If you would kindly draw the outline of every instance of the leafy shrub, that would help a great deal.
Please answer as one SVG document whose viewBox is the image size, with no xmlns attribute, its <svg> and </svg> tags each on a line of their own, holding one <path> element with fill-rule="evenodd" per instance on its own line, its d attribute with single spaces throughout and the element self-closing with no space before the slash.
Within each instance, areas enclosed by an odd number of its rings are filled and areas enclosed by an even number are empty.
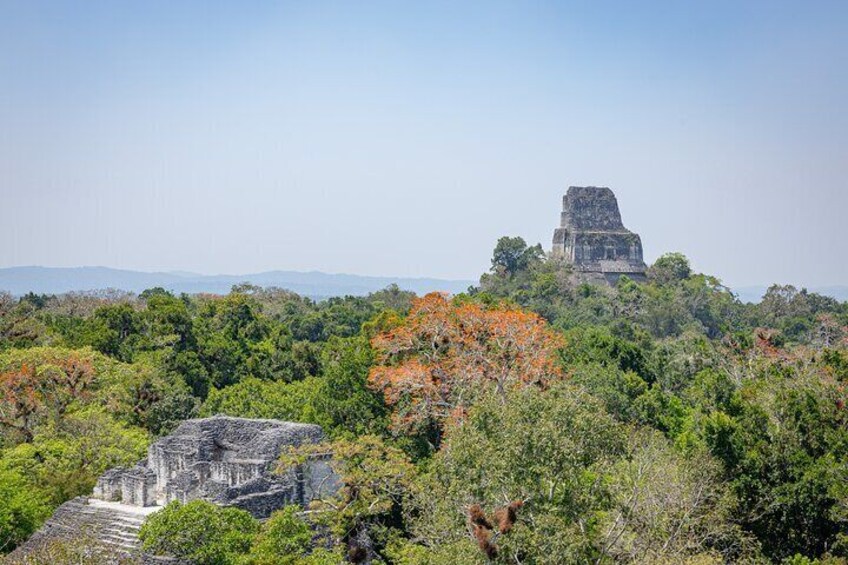
<svg viewBox="0 0 848 565">
<path fill-rule="evenodd" d="M 249 553 L 241 562 L 245 565 L 292 565 L 299 564 L 310 548 L 313 534 L 309 525 L 298 516 L 299 506 L 289 506 L 274 513 L 263 526 L 261 532 L 257 537 Z"/>
<path fill-rule="evenodd" d="M 9 470 L 0 470 L 0 552 L 10 551 L 29 537 L 46 517 L 49 511 L 48 497 L 40 490 L 31 488 L 19 473 Z"/>
<path fill-rule="evenodd" d="M 185 504 L 175 501 L 168 504 L 165 508 L 149 517 L 142 527 L 139 535 L 144 550 L 153 554 L 168 555 L 193 561 L 199 565 L 229 565 L 237 563 L 239 557 L 249 551 L 253 539 L 259 528 L 259 524 L 248 512 L 234 508 L 220 507 L 205 501 L 196 500 Z"/>
</svg>

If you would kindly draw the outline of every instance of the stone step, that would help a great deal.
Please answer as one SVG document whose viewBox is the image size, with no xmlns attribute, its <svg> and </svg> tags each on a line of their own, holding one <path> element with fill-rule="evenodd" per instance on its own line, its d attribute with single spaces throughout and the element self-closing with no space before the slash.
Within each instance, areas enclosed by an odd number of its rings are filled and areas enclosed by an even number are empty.
<svg viewBox="0 0 848 565">
<path fill-rule="evenodd" d="M 102 536 L 97 539 L 98 543 L 120 548 L 132 551 L 139 548 L 139 544 L 136 542 L 128 541 L 122 538 L 118 538 L 107 536 Z"/>
<path fill-rule="evenodd" d="M 113 535 L 109 534 L 102 534 L 101 532 L 97 539 L 99 542 L 103 542 L 125 546 L 134 548 L 140 545 L 137 538 L 128 538 L 124 536 Z"/>
<path fill-rule="evenodd" d="M 52 520 L 56 526 L 70 533 L 77 532 L 84 528 L 89 530 L 101 545 L 122 553 L 132 553 L 137 551 L 141 545 L 137 535 L 145 520 L 145 516 L 139 514 L 135 511 L 125 511 L 115 504 L 103 504 L 97 501 L 91 501 L 83 499 L 77 499 L 64 505 L 61 512 L 54 516 Z"/>
<path fill-rule="evenodd" d="M 107 535 L 125 538 L 130 540 L 137 539 L 136 532 L 124 530 L 123 529 L 106 527 L 100 530 L 103 535 Z"/>
<path fill-rule="evenodd" d="M 143 521 L 137 520 L 131 520 L 106 514 L 87 514 L 85 518 L 95 523 L 106 524 L 116 524 L 129 529 L 139 530 L 143 525 Z M 79 514 L 86 514 L 82 512 Z"/>
<path fill-rule="evenodd" d="M 103 522 L 118 523 L 130 528 L 139 528 L 144 524 L 144 519 L 129 515 L 123 515 L 99 510 L 91 511 L 93 510 L 83 508 L 76 513 L 79 515 L 83 515 L 88 519 L 97 522 Z"/>
<path fill-rule="evenodd" d="M 79 512 L 77 515 L 93 522 L 102 523 L 104 522 L 109 523 L 115 523 L 125 525 L 126 527 L 139 529 L 143 525 L 143 521 L 137 520 L 131 520 L 117 516 L 110 515 L 105 513 L 93 513 Z"/>
<path fill-rule="evenodd" d="M 104 520 L 92 521 L 94 520 L 88 520 L 83 523 L 90 529 L 108 531 L 110 530 L 123 532 L 129 535 L 137 535 L 140 530 L 140 527 L 128 526 L 119 522 Z"/>
<path fill-rule="evenodd" d="M 88 505 L 80 505 L 79 509 L 86 513 L 107 515 L 133 521 L 144 521 L 145 516 L 111 507 Z"/>
</svg>

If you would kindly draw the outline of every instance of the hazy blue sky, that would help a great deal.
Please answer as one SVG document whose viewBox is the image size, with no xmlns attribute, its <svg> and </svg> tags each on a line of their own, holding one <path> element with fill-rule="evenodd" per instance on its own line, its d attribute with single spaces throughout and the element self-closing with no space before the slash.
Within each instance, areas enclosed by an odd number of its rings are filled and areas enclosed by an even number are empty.
<svg viewBox="0 0 848 565">
<path fill-rule="evenodd" d="M 280 269 L 475 279 L 487 266 L 496 238 L 516 234 L 549 247 L 565 188 L 571 184 L 608 185 L 617 193 L 625 224 L 642 235 L 647 261 L 673 249 L 688 254 L 696 267 L 736 286 L 778 281 L 809 285 L 848 284 L 848 2 L 468 2 L 136 2 L 0 2 L 0 266 L 40 264 L 54 266 L 102 265 L 135 269 L 241 273 Z"/>
</svg>

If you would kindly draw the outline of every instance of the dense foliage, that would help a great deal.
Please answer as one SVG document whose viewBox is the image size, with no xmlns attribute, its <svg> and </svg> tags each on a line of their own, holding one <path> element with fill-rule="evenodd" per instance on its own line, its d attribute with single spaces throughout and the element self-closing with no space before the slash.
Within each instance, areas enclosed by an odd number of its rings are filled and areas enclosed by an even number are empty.
<svg viewBox="0 0 848 565">
<path fill-rule="evenodd" d="M 169 555 L 193 561 L 200 565 L 224 565 L 233 561 L 233 555 L 244 553 L 249 549 L 251 540 L 258 530 L 258 524 L 248 512 L 235 508 L 220 507 L 201 500 L 196 500 L 183 505 L 176 500 L 155 514 L 143 525 L 139 534 L 144 549 L 154 554 Z"/>
<path fill-rule="evenodd" d="M 261 524 L 244 514 L 198 502 L 171 505 L 149 519 L 143 530 L 145 548 L 205 563 L 307 565 L 365 561 L 402 564 L 491 563 L 845 563 L 848 558 L 848 415 L 844 402 L 848 375 L 848 304 L 788 286 L 772 286 L 759 304 L 742 304 L 716 278 L 694 272 L 683 254 L 665 254 L 650 267 L 646 282 L 622 277 L 614 287 L 584 284 L 566 265 L 519 238 L 501 238 L 479 286 L 453 298 L 435 294 L 419 298 L 393 287 L 372 295 L 315 302 L 283 290 L 240 285 L 226 296 L 177 296 L 158 288 L 134 296 L 115 292 L 0 298 L 0 551 L 9 551 L 26 539 L 59 503 L 90 491 L 96 477 L 107 468 L 135 463 L 150 443 L 186 418 L 218 414 L 311 422 L 323 426 L 328 442 L 292 450 L 281 457 L 280 473 L 310 457 L 326 457 L 341 481 L 338 492 L 315 501 L 310 513 L 286 507 Z M 76 545 L 43 548 L 53 556 L 78 555 Z"/>
</svg>

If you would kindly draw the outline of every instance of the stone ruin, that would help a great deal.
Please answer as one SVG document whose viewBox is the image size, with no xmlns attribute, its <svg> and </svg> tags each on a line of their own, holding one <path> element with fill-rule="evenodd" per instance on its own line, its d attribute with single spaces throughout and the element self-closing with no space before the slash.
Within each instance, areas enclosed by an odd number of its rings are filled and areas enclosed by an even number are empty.
<svg viewBox="0 0 848 565">
<path fill-rule="evenodd" d="M 109 470 L 99 478 L 93 492 L 93 498 L 142 507 L 163 505 L 175 500 L 185 503 L 191 500 L 201 499 L 223 505 L 239 507 L 262 519 L 286 504 L 306 505 L 320 490 L 331 487 L 329 466 L 322 460 L 309 461 L 309 472 L 297 468 L 284 475 L 275 474 L 276 461 L 284 447 L 320 442 L 324 434 L 318 425 L 216 416 L 211 418 L 189 420 L 181 424 L 172 434 L 153 443 L 148 450 L 148 457 L 134 467 Z"/>
<path fill-rule="evenodd" d="M 583 280 L 613 284 L 623 275 L 638 281 L 645 281 L 646 266 L 643 259 L 642 243 L 639 235 L 628 230 L 623 226 L 616 197 L 610 188 L 590 186 L 583 187 L 571 186 L 563 198 L 560 227 L 554 230 L 552 255 L 561 258 L 570 265 L 577 276 Z"/>
<path fill-rule="evenodd" d="M 287 505 L 295 504 L 305 507 L 315 498 L 335 492 L 339 486 L 326 458 L 316 457 L 281 474 L 276 473 L 277 460 L 286 447 L 319 442 L 324 438 L 322 429 L 316 425 L 267 420 L 217 416 L 209 418 L 186 420 L 172 433 L 149 446 L 147 458 L 131 468 L 118 468 L 107 471 L 97 481 L 92 496 L 75 498 L 60 506 L 39 531 L 7 557 L 9 563 L 28 563 L 27 556 L 35 547 L 59 539 L 91 539 L 97 546 L 120 555 L 139 554 L 138 532 L 146 517 L 171 501 L 185 502 L 200 499 L 221 505 L 238 507 L 261 519 Z M 143 563 L 165 563 L 167 559 L 142 555 Z"/>
</svg>

